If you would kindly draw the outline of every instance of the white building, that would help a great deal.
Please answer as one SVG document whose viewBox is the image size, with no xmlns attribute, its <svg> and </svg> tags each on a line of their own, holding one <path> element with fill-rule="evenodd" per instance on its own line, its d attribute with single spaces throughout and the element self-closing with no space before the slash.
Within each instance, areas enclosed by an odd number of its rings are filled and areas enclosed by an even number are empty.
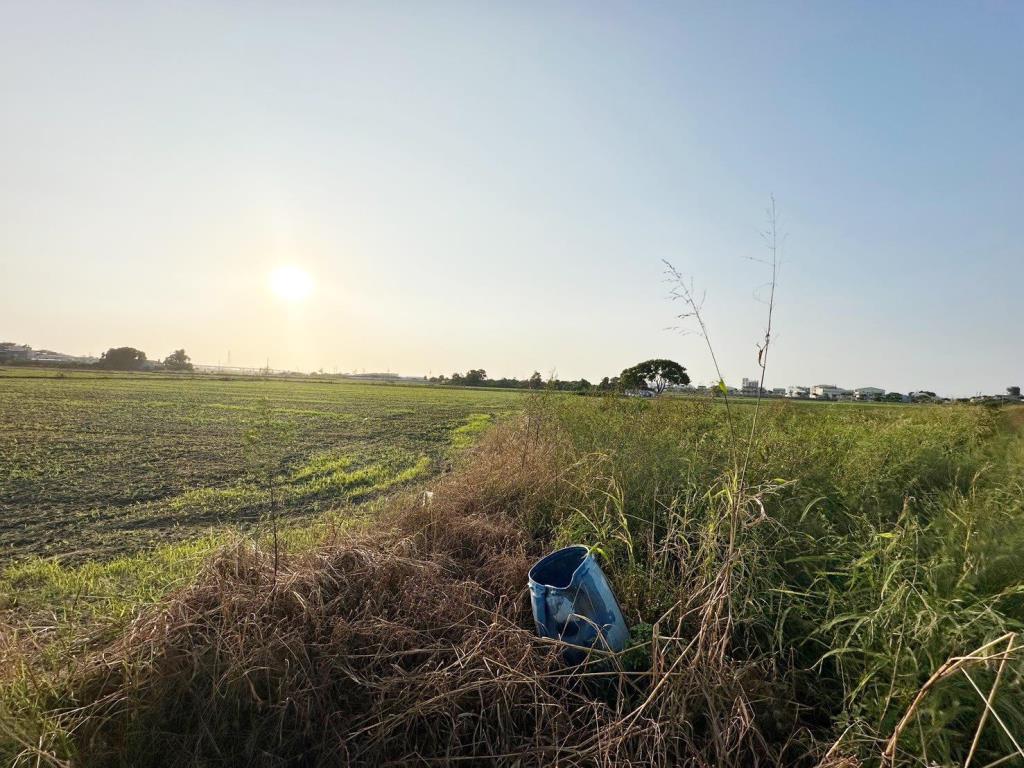
<svg viewBox="0 0 1024 768">
<path fill-rule="evenodd" d="M 810 397 L 810 388 L 805 386 L 791 385 L 786 390 L 786 397 L 793 398 L 804 399 Z"/>
<path fill-rule="evenodd" d="M 752 379 L 744 377 L 742 381 L 741 393 L 746 396 L 757 396 L 760 391 L 760 382 L 757 378 Z"/>
<path fill-rule="evenodd" d="M 34 362 L 53 364 L 91 364 L 97 362 L 98 358 L 87 356 L 78 356 L 61 353 L 50 350 L 33 350 L 30 355 L 29 359 Z"/>
<path fill-rule="evenodd" d="M 35 350 L 27 345 L 20 345 L 10 342 L 2 342 L 0 346 L 0 362 L 33 362 L 47 364 L 91 364 L 97 361 L 96 357 L 70 355 L 45 349 Z"/>
<path fill-rule="evenodd" d="M 0 361 L 26 361 L 31 359 L 32 349 L 29 345 L 20 345 L 13 342 L 4 342 L 0 344 Z"/>
<path fill-rule="evenodd" d="M 624 392 L 625 396 L 630 397 L 647 398 L 651 398 L 655 397 L 655 393 L 651 390 L 647 389 L 631 389 Z"/>
<path fill-rule="evenodd" d="M 873 401 L 880 398 L 885 395 L 886 390 L 876 387 L 862 387 L 854 389 L 854 396 L 856 400 Z"/>
<path fill-rule="evenodd" d="M 852 390 L 846 389 L 829 384 L 827 385 L 815 385 L 810 389 L 810 399 L 835 400 L 849 400 L 853 399 L 854 394 Z"/>
</svg>

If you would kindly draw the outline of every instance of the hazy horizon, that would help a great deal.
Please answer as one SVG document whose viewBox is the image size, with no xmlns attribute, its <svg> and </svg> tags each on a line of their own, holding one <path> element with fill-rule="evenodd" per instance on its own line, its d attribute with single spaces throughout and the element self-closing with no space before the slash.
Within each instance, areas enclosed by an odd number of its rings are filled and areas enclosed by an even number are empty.
<svg viewBox="0 0 1024 768">
<path fill-rule="evenodd" d="M 755 346 L 764 330 L 762 230 L 770 194 L 776 196 L 785 243 L 768 385 L 833 383 L 965 395 L 1024 384 L 1019 297 L 1024 271 L 1019 232 L 1024 174 L 1024 7 L 1008 4 L 845 4 L 585 5 L 342 5 L 59 3 L 41 2 L 0 7 L 0 88 L 6 108 L 0 127 L 0 282 L 5 286 L 0 339 L 82 355 L 128 344 L 158 359 L 183 346 L 196 362 L 271 367 L 299 370 L 391 370 L 414 376 L 484 368 L 493 377 L 541 374 L 595 382 L 647 357 L 681 361 L 697 383 L 716 377 L 700 337 L 667 331 L 678 308 L 668 301 L 660 260 L 668 259 L 703 292 L 711 335 L 729 384 L 758 372 Z M 271 272 L 291 264 L 312 283 L 292 277 L 270 284 Z"/>
</svg>

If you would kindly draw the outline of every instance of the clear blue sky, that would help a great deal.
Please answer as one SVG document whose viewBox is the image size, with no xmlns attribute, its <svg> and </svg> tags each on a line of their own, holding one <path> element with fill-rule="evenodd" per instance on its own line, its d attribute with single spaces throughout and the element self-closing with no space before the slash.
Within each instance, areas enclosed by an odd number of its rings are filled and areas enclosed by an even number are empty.
<svg viewBox="0 0 1024 768">
<path fill-rule="evenodd" d="M 678 358 L 699 382 L 714 376 L 699 338 L 668 333 L 674 308 L 666 299 L 659 260 L 668 258 L 707 292 L 706 312 L 727 380 L 753 375 L 764 307 L 754 297 L 764 279 L 759 232 L 770 193 L 777 198 L 786 242 L 769 385 L 830 383 L 968 394 L 1024 383 L 1024 3 L 345 3 L 9 2 L 0 7 L 0 228 L 1 338 L 83 354 L 129 343 L 158 358 L 183 345 L 196 360 L 276 366 L 445 373 L 483 366 L 493 375 L 528 375 L 533 369 L 595 380 L 649 356 Z M 267 273 L 280 264 L 295 264 L 311 274 L 316 288 L 305 302 L 283 302 L 267 289 Z"/>
</svg>

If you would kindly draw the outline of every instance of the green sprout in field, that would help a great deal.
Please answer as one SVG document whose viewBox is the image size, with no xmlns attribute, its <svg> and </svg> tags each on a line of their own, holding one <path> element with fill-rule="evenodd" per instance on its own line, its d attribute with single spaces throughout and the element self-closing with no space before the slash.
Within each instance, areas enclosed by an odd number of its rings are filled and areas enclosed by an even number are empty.
<svg viewBox="0 0 1024 768">
<path fill-rule="evenodd" d="M 294 425 L 275 418 L 268 399 L 264 397 L 260 402 L 254 423 L 243 435 L 246 459 L 256 480 L 265 490 L 269 498 L 269 515 L 272 532 L 274 559 L 274 571 L 276 576 L 279 566 L 278 517 L 283 500 L 286 477 L 285 467 L 290 445 L 294 438 L 295 430 Z"/>
</svg>

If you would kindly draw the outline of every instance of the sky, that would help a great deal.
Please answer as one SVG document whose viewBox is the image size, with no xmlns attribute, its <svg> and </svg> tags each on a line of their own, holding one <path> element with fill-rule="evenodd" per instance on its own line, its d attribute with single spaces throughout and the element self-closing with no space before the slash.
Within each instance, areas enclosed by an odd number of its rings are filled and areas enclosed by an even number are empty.
<svg viewBox="0 0 1024 768">
<path fill-rule="evenodd" d="M 673 330 L 680 307 L 668 300 L 662 259 L 693 280 L 726 382 L 757 374 L 757 347 L 765 322 L 765 210 L 774 194 L 783 241 L 767 385 L 832 384 L 967 395 L 1024 383 L 1024 4 L 1012 2 L 493 3 L 489 2 L 7 2 L 0 4 L 0 338 L 81 355 L 129 344 L 158 359 L 183 346 L 195 362 L 421 375 L 485 368 L 492 377 L 542 374 L 595 381 L 651 356 L 679 360 L 697 383 L 716 378 L 702 337 Z M 313 282 L 308 298 L 287 301 L 271 291 L 268 275 L 285 264 L 303 270 Z"/>
</svg>

